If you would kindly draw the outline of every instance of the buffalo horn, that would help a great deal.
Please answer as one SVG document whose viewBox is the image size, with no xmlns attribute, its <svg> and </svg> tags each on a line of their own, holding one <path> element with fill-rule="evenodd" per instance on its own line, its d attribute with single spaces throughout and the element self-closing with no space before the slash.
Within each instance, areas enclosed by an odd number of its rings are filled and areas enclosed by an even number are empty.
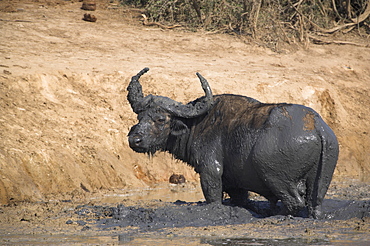
<svg viewBox="0 0 370 246">
<path fill-rule="evenodd" d="M 141 111 L 151 105 L 152 102 L 159 106 L 173 115 L 184 118 L 193 118 L 204 114 L 212 107 L 213 103 L 213 95 L 210 87 L 206 79 L 198 73 L 196 73 L 201 83 L 201 85 L 205 93 L 205 96 L 192 102 L 185 105 L 172 99 L 166 97 L 149 95 L 144 98 L 141 85 L 139 81 L 140 77 L 150 69 L 148 68 L 143 68 L 137 75 L 133 76 L 129 85 L 127 88 L 128 92 L 128 99 L 134 112 L 138 114 Z"/>
<path fill-rule="evenodd" d="M 203 89 L 205 93 L 205 96 L 193 102 L 189 103 L 185 105 L 180 103 L 170 103 L 162 104 L 161 106 L 166 110 L 172 114 L 179 117 L 188 118 L 194 118 L 201 115 L 205 114 L 212 107 L 213 103 L 213 95 L 210 87 L 206 79 L 198 73 L 196 73 L 201 83 Z"/>
<path fill-rule="evenodd" d="M 141 83 L 140 85 L 139 79 L 143 74 L 149 71 L 149 68 L 145 67 L 147 68 L 142 69 L 137 75 L 133 76 L 129 85 L 127 88 L 128 92 L 128 94 L 127 98 L 134 112 L 137 113 L 140 111 L 140 104 L 144 97 L 143 95 L 142 88 Z"/>
</svg>

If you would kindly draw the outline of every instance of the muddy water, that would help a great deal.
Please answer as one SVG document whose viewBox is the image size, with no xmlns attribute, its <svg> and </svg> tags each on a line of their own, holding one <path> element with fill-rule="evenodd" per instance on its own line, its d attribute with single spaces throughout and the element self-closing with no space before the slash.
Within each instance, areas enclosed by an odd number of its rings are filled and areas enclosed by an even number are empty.
<svg viewBox="0 0 370 246">
<path fill-rule="evenodd" d="M 191 202 L 205 201 L 203 194 L 200 188 L 197 184 L 193 183 L 189 183 L 187 184 L 159 184 L 151 187 L 139 189 L 129 189 L 125 190 L 121 193 L 110 193 L 103 196 L 93 197 L 92 196 L 91 200 L 95 200 L 101 203 L 115 203 L 123 201 L 121 200 L 140 201 L 150 201 L 173 202 L 179 200 Z"/>
<path fill-rule="evenodd" d="M 253 196 L 253 210 L 231 206 L 226 198 L 223 205 L 206 205 L 200 189 L 196 184 L 176 185 L 164 184 L 144 189 L 124 190 L 101 194 L 92 195 L 88 200 L 78 201 L 67 200 L 21 206 L 17 205 L 11 208 L 3 207 L 1 213 L 23 214 L 10 219 L 21 221 L 14 225 L 15 229 L 11 230 L 2 224 L 0 232 L 0 245 L 7 245 L 162 245 L 361 245 L 369 245 L 370 239 L 370 210 L 369 185 L 350 185 L 346 187 L 332 185 L 323 206 L 324 218 L 320 220 L 314 220 L 302 217 L 294 217 L 285 215 L 267 216 L 268 204 L 262 197 Z M 39 220 L 31 219 L 37 214 L 43 217 Z"/>
</svg>

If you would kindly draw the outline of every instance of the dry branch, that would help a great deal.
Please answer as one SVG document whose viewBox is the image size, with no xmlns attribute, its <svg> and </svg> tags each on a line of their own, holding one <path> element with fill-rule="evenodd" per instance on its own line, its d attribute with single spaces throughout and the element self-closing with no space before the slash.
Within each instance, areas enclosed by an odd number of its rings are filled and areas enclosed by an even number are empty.
<svg viewBox="0 0 370 246">
<path fill-rule="evenodd" d="M 192 0 L 192 5 L 197 14 L 198 17 L 200 21 L 202 21 L 202 17 L 199 4 L 197 1 L 198 0 Z"/>
<path fill-rule="evenodd" d="M 12 20 L 0 19 L 0 21 L 13 22 L 31 22 L 33 21 L 26 20 L 22 20 L 16 19 L 18 20 Z"/>
<path fill-rule="evenodd" d="M 313 43 L 318 44 L 330 44 L 347 45 L 352 45 L 362 47 L 370 48 L 370 45 L 366 45 L 353 42 L 346 41 L 330 40 L 323 39 L 310 35 L 307 36 L 312 40 Z"/>
<path fill-rule="evenodd" d="M 337 17 L 341 18 L 341 17 L 337 9 L 336 5 L 335 0 L 332 0 L 332 4 L 334 12 L 336 13 Z"/>
<path fill-rule="evenodd" d="M 261 0 L 253 0 L 252 3 L 252 8 L 249 19 L 250 19 L 252 35 L 253 38 L 256 38 L 257 34 L 257 24 L 260 10 L 262 2 Z"/>
<path fill-rule="evenodd" d="M 356 18 L 353 18 L 350 20 L 356 24 L 358 24 L 364 21 L 370 14 L 370 0 L 368 0 L 367 3 L 366 9 L 365 10 L 361 15 Z"/>
<path fill-rule="evenodd" d="M 329 29 L 322 28 L 305 16 L 289 1 L 291 5 L 297 13 L 301 16 L 302 16 L 309 22 L 318 30 L 323 33 L 327 33 L 330 34 L 336 32 L 345 28 L 350 27 L 357 25 L 365 20 L 370 14 L 370 0 L 367 2 L 367 6 L 364 12 L 356 18 L 353 18 L 351 19 L 352 23 L 348 23 Z"/>
<path fill-rule="evenodd" d="M 143 21 L 143 25 L 148 26 L 158 26 L 164 29 L 171 29 L 179 27 L 181 27 L 181 25 L 174 25 L 170 26 L 164 25 L 160 23 L 156 22 L 149 22 L 147 16 L 144 14 L 140 15 L 144 18 Z"/>
</svg>

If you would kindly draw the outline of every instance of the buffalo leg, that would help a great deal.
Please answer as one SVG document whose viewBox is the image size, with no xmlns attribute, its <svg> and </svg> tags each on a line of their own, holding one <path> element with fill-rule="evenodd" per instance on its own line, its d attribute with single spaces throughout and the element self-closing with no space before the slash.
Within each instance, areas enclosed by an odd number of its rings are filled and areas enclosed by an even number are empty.
<svg viewBox="0 0 370 246">
<path fill-rule="evenodd" d="M 311 174 L 317 170 L 312 170 L 307 181 L 307 205 L 308 209 L 309 217 L 317 219 L 321 217 L 321 205 L 323 200 L 323 196 L 319 196 L 318 191 L 317 183 L 317 179 L 315 175 Z"/>
<path fill-rule="evenodd" d="M 226 190 L 226 191 L 230 197 L 231 201 L 231 203 L 238 206 L 242 206 L 242 207 L 247 205 L 248 201 L 248 191 L 244 189 L 236 188 L 230 188 Z"/>
<path fill-rule="evenodd" d="M 290 214 L 295 215 L 306 206 L 306 204 L 305 200 L 299 193 L 299 191 L 298 184 L 293 184 L 295 183 L 291 181 L 289 182 L 285 182 L 281 180 L 274 180 L 273 185 L 270 185 L 270 189 L 275 193 L 276 197 L 280 199 L 284 205 L 287 211 L 286 212 Z"/>
<path fill-rule="evenodd" d="M 221 177 L 215 177 L 212 175 L 206 172 L 200 174 L 200 180 L 203 193 L 205 197 L 207 203 L 212 203 L 216 202 L 217 203 L 221 203 L 222 201 L 222 197 L 223 193 L 222 192 L 222 184 Z"/>
<path fill-rule="evenodd" d="M 222 203 L 223 193 L 222 176 L 223 172 L 223 168 L 221 164 L 221 163 L 216 160 L 213 162 L 208 162 L 201 165 L 200 172 L 199 171 L 200 177 L 201 187 L 207 203 L 212 203 L 216 202 L 218 203 Z"/>
<path fill-rule="evenodd" d="M 268 195 L 270 196 L 265 196 L 265 197 L 269 202 L 270 211 L 272 215 L 276 214 L 277 213 L 277 209 L 278 209 L 277 203 L 279 199 L 275 196 L 273 195 Z"/>
</svg>

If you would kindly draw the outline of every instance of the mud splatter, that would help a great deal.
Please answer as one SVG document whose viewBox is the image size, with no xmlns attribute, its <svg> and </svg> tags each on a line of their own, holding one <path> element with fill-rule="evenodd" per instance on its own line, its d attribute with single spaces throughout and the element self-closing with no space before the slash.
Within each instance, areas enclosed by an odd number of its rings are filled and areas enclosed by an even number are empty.
<svg viewBox="0 0 370 246">
<path fill-rule="evenodd" d="M 303 119 L 304 123 L 304 130 L 306 131 L 310 131 L 315 129 L 315 125 L 314 114 L 310 111 L 308 111 L 306 115 Z"/>
</svg>

